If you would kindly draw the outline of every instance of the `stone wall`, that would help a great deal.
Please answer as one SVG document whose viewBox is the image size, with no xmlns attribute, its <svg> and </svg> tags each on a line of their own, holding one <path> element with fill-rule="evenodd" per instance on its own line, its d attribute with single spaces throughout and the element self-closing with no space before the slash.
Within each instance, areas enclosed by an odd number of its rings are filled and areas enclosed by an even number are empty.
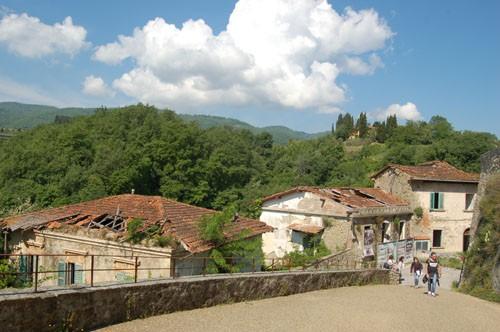
<svg viewBox="0 0 500 332">
<path fill-rule="evenodd" d="M 500 174 L 500 148 L 497 148 L 486 153 L 481 156 L 481 172 L 476 201 L 474 208 L 474 213 L 471 228 L 471 237 L 473 241 L 482 219 L 480 208 L 480 202 L 484 195 L 488 181 L 494 174 Z M 491 273 L 491 277 L 493 288 L 498 292 L 500 292 L 500 247 L 499 245 L 494 261 L 496 262 Z"/>
<path fill-rule="evenodd" d="M 46 292 L 46 293 L 10 295 L 0 296 L 0 319 L 2 331 L 14 332 L 19 331 L 85 331 L 130 320 L 156 315 L 229 303 L 283 296 L 317 290 L 356 285 L 379 284 L 395 284 L 397 280 L 389 270 L 360 270 L 354 271 L 287 272 L 279 273 L 265 273 L 182 278 L 173 280 L 151 281 L 135 284 L 107 286 Z"/>
<path fill-rule="evenodd" d="M 83 270 L 81 283 L 90 284 L 91 275 L 90 271 L 91 265 L 91 255 L 95 255 L 93 282 L 98 283 L 124 281 L 130 281 L 134 279 L 135 256 L 139 256 L 138 261 L 138 280 L 166 277 L 170 276 L 171 248 L 149 247 L 124 242 L 120 243 L 115 241 L 87 236 L 86 229 L 76 228 L 77 233 L 67 233 L 47 230 L 39 231 L 13 232 L 9 241 L 11 252 L 16 254 L 33 255 L 58 255 L 56 256 L 40 256 L 39 271 L 55 271 L 60 270 L 59 264 L 73 263 L 79 265 Z M 58 282 L 58 272 L 41 274 L 38 285 L 42 287 L 47 286 L 56 286 Z"/>
<path fill-rule="evenodd" d="M 500 172 L 500 148 L 497 148 L 486 153 L 481 156 L 481 167 L 480 182 L 479 180 L 477 195 L 474 208 L 474 212 L 472 220 L 471 229 L 471 236 L 474 236 L 479 224 L 481 218 L 480 213 L 479 203 L 484 194 L 487 182 L 490 176 Z"/>
</svg>

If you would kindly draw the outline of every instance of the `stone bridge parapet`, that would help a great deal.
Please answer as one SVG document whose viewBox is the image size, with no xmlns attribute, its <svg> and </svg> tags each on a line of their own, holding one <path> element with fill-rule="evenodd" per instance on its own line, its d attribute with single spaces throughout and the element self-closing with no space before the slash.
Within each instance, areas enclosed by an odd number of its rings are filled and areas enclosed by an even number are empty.
<svg viewBox="0 0 500 332">
<path fill-rule="evenodd" d="M 22 331 L 86 331 L 130 320 L 179 311 L 207 307 L 215 305 L 284 296 L 318 290 L 349 286 L 358 286 L 372 284 L 395 284 L 394 278 L 389 270 L 367 269 L 366 270 L 285 272 L 225 275 L 216 275 L 204 277 L 188 277 L 171 280 L 150 281 L 134 284 L 117 285 L 10 295 L 0 295 L 0 319 L 2 330 L 11 332 Z"/>
</svg>

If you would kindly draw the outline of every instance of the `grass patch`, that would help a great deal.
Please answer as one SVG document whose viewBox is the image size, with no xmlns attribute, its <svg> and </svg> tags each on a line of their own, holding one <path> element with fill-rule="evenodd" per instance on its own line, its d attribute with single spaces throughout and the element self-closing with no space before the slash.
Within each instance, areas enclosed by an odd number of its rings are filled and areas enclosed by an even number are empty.
<svg viewBox="0 0 500 332">
<path fill-rule="evenodd" d="M 457 269 L 461 269 L 462 267 L 462 262 L 461 258 L 457 257 L 440 257 L 439 260 L 439 264 L 443 267 L 445 267 Z"/>
</svg>

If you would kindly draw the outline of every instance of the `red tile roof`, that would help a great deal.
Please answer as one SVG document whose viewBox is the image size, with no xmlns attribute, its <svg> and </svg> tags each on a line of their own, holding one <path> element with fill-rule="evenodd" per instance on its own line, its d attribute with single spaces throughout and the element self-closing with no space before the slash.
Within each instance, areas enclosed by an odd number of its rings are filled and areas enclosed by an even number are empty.
<svg viewBox="0 0 500 332">
<path fill-rule="evenodd" d="M 351 188 L 347 187 L 335 188 L 321 188 L 305 186 L 296 187 L 289 190 L 268 196 L 263 199 L 264 202 L 282 197 L 289 194 L 299 192 L 310 192 L 326 198 L 331 199 L 339 203 L 347 206 L 351 208 L 381 207 L 394 206 L 407 206 L 409 203 L 396 196 L 377 188 Z"/>
<path fill-rule="evenodd" d="M 149 196 L 125 194 L 60 207 L 43 210 L 27 214 L 5 218 L 0 224 L 5 228 L 12 230 L 22 229 L 43 228 L 53 221 L 58 221 L 68 224 L 74 224 L 78 226 L 87 226 L 92 221 L 107 215 L 112 216 L 118 215 L 128 221 L 135 218 L 139 218 L 143 220 L 146 226 L 155 224 L 162 225 L 162 234 L 171 235 L 177 240 L 183 243 L 188 251 L 194 253 L 206 251 L 214 247 L 212 243 L 202 240 L 198 230 L 200 218 L 205 215 L 213 214 L 217 211 L 198 207 L 157 196 Z M 244 232 L 245 237 L 251 237 L 273 230 L 263 222 L 247 218 L 238 217 L 225 231 L 226 238 L 231 239 Z"/>
<path fill-rule="evenodd" d="M 389 164 L 371 177 L 376 178 L 386 170 L 390 168 L 397 169 L 409 175 L 412 180 L 432 181 L 449 182 L 470 182 L 477 183 L 479 180 L 479 174 L 466 172 L 458 169 L 444 161 L 431 161 L 415 166 L 410 166 L 395 164 Z"/>
<path fill-rule="evenodd" d="M 295 223 L 288 226 L 289 229 L 300 232 L 310 234 L 317 234 L 324 230 L 324 227 L 313 225 L 299 224 L 295 224 Z"/>
</svg>

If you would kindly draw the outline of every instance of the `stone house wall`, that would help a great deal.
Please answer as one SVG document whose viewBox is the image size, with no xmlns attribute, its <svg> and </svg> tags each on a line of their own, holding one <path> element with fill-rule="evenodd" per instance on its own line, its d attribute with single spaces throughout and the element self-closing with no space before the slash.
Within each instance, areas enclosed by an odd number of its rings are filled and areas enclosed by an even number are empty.
<svg viewBox="0 0 500 332">
<path fill-rule="evenodd" d="M 442 230 L 441 240 L 442 244 L 439 248 L 431 248 L 437 252 L 446 253 L 460 252 L 463 250 L 464 238 L 464 232 L 470 228 L 473 214 L 473 209 L 466 210 L 465 206 L 466 194 L 475 194 L 477 190 L 477 185 L 473 183 L 439 182 L 433 181 L 410 181 L 410 177 L 406 174 L 400 171 L 389 168 L 375 179 L 375 187 L 385 190 L 406 199 L 410 204 L 413 209 L 420 207 L 423 209 L 423 217 L 419 219 L 415 215 L 410 222 L 410 232 L 409 236 L 427 238 L 430 240 L 430 247 L 432 244 L 433 230 Z M 430 210 L 430 193 L 439 192 L 443 193 L 443 210 Z M 474 197 L 472 205 L 478 197 Z"/>
<path fill-rule="evenodd" d="M 282 257 L 287 253 L 296 250 L 303 250 L 303 247 L 292 242 L 292 231 L 288 227 L 294 223 L 324 227 L 325 225 L 324 219 L 327 218 L 328 222 L 331 226 L 326 228 L 322 236 L 326 246 L 333 252 L 338 252 L 350 247 L 352 242 L 351 225 L 347 218 L 347 209 L 340 204 L 326 200 L 312 193 L 306 192 L 288 194 L 281 198 L 268 201 L 263 204 L 260 220 L 264 222 L 276 230 L 263 234 L 263 248 L 264 254 L 268 257 Z"/>
<path fill-rule="evenodd" d="M 9 241 L 11 252 L 15 254 L 32 255 L 45 255 L 49 254 L 56 255 L 62 254 L 67 256 L 39 256 L 39 271 L 56 271 L 60 269 L 61 264 L 74 263 L 83 269 L 81 281 L 85 284 L 90 284 L 91 274 L 91 255 L 95 255 L 94 260 L 94 270 L 102 269 L 107 271 L 94 271 L 94 283 L 101 283 L 127 281 L 134 280 L 135 256 L 148 256 L 138 258 L 138 280 L 170 277 L 171 248 L 148 247 L 130 244 L 126 242 L 120 243 L 115 241 L 91 237 L 82 235 L 92 230 L 83 229 L 71 234 L 47 230 L 39 231 L 15 232 L 11 233 Z M 58 271 L 50 273 L 41 273 L 39 277 L 39 285 L 48 287 L 58 285 Z M 117 269 L 112 271 L 107 269 Z"/>
<path fill-rule="evenodd" d="M 292 231 L 288 227 L 294 223 L 324 227 L 322 239 L 327 247 L 333 254 L 348 249 L 352 249 L 352 253 L 359 258 L 363 257 L 364 239 L 364 226 L 370 226 L 374 231 L 376 244 L 382 242 L 382 224 L 383 220 L 393 221 L 394 216 L 365 217 L 349 217 L 350 210 L 343 205 L 328 199 L 324 199 L 316 194 L 307 192 L 287 194 L 280 198 L 267 201 L 263 205 L 260 220 L 276 229 L 263 235 L 263 252 L 269 258 L 282 257 L 287 253 L 296 250 L 303 250 L 303 247 L 292 242 Z M 409 235 L 409 215 L 398 216 L 406 225 L 402 239 Z M 386 234 L 392 240 L 400 238 L 393 226 L 388 228 Z"/>
</svg>

